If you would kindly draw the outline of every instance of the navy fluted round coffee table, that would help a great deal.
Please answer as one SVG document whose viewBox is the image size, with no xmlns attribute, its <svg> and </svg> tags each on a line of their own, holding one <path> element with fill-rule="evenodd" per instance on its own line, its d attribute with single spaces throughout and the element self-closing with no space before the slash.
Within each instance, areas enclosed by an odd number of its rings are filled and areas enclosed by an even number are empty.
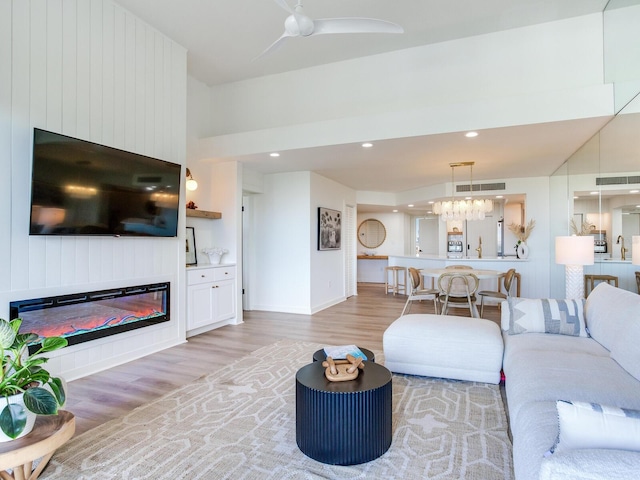
<svg viewBox="0 0 640 480">
<path fill-rule="evenodd" d="M 340 382 L 331 382 L 326 379 L 321 362 L 317 361 L 301 368 L 296 375 L 296 441 L 301 451 L 311 458 L 323 463 L 338 465 L 351 465 L 363 463 L 376 459 L 387 451 L 392 442 L 392 377 L 390 371 L 379 364 L 368 361 L 356 380 Z"/>
</svg>

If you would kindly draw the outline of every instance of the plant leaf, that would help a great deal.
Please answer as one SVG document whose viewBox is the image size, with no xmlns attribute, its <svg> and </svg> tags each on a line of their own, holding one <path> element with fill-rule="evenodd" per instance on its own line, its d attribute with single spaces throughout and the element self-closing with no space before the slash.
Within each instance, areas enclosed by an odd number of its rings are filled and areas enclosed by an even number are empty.
<svg viewBox="0 0 640 480">
<path fill-rule="evenodd" d="M 63 406 L 66 401 L 66 393 L 64 389 L 63 383 L 61 379 L 57 377 L 53 377 L 48 384 L 55 396 L 59 405 Z"/>
<path fill-rule="evenodd" d="M 17 334 L 19 330 L 22 323 L 22 319 L 21 318 L 17 318 L 10 321 L 10 324 L 12 328 L 15 332 Z"/>
<path fill-rule="evenodd" d="M 16 335 L 16 333 L 10 324 L 4 320 L 0 320 L 0 347 L 3 349 L 9 349 L 13 345 Z"/>
<path fill-rule="evenodd" d="M 8 404 L 0 413 L 0 428 L 7 436 L 13 439 L 17 438 L 24 429 L 27 422 L 27 414 L 24 408 L 18 404 Z"/>
<path fill-rule="evenodd" d="M 67 346 L 68 344 L 67 339 L 60 337 L 48 337 L 43 340 L 42 345 L 42 352 L 47 352 L 59 349 Z"/>
<path fill-rule="evenodd" d="M 25 391 L 23 397 L 25 406 L 33 413 L 45 415 L 52 415 L 57 414 L 58 408 L 58 402 L 52 393 L 41 387 L 36 387 L 34 388 L 30 388 Z"/>
</svg>

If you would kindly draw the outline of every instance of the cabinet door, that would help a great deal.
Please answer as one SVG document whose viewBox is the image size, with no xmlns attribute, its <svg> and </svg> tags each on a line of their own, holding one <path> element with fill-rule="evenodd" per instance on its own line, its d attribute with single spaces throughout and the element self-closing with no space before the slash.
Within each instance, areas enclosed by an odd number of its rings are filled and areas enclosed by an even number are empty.
<svg viewBox="0 0 640 480">
<path fill-rule="evenodd" d="M 213 301 L 214 307 L 214 320 L 215 322 L 229 319 L 235 317 L 236 311 L 235 304 L 236 306 L 235 295 L 235 284 L 233 280 L 217 282 L 212 290 L 212 295 L 216 296 Z"/>
<path fill-rule="evenodd" d="M 208 325 L 214 322 L 214 319 L 216 291 L 215 284 L 208 283 L 208 284 L 193 285 L 188 288 L 187 326 L 187 330 L 193 329 Z"/>
</svg>

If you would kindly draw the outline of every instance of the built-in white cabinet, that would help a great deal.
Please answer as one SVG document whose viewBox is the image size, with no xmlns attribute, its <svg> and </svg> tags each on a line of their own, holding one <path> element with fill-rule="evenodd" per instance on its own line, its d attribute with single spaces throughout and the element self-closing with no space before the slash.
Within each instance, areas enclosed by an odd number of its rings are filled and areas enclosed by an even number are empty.
<svg viewBox="0 0 640 480">
<path fill-rule="evenodd" d="M 210 265 L 212 266 L 190 267 L 187 271 L 187 323 L 186 328 L 188 336 L 227 324 L 236 317 L 236 269 L 235 265 Z"/>
</svg>

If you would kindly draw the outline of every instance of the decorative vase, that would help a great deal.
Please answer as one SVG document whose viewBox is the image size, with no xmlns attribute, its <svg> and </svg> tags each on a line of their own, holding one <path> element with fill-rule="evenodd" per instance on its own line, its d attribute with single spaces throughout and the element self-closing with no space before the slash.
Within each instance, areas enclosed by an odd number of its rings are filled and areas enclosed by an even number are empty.
<svg viewBox="0 0 640 480">
<path fill-rule="evenodd" d="M 215 253 L 208 253 L 209 260 L 212 265 L 215 265 L 220 264 L 222 256 L 221 254 Z"/>
<path fill-rule="evenodd" d="M 522 242 L 518 245 L 517 253 L 517 257 L 521 259 L 527 259 L 529 255 L 529 248 L 526 243 Z"/>
<path fill-rule="evenodd" d="M 34 426 L 37 414 L 32 412 L 25 407 L 26 416 L 27 416 L 26 424 L 22 432 L 16 438 L 20 438 L 26 435 L 31 432 Z M 5 399 L 3 397 L 0 401 L 0 410 L 6 407 L 7 404 L 16 404 L 24 406 L 23 397 L 23 392 L 15 395 L 10 396 Z M 7 436 L 0 428 L 0 442 L 7 442 L 15 440 Z"/>
</svg>

